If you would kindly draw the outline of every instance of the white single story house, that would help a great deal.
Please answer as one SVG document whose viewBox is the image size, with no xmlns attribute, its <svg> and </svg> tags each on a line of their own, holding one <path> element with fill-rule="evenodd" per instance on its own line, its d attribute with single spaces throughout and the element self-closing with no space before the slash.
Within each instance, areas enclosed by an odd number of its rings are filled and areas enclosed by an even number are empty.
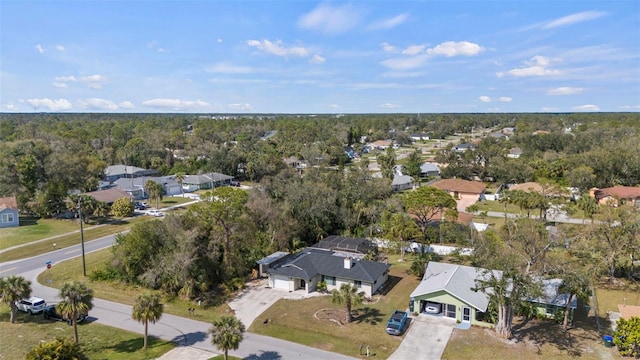
<svg viewBox="0 0 640 360">
<path fill-rule="evenodd" d="M 389 265 L 380 262 L 355 259 L 351 257 L 345 257 L 330 250 L 311 248 L 307 248 L 299 253 L 288 255 L 279 259 L 276 264 L 270 264 L 267 270 L 269 284 L 270 288 L 291 291 L 301 290 L 308 294 L 316 291 L 319 282 L 324 282 L 327 286 L 327 290 L 339 289 L 342 284 L 350 284 L 355 286 L 364 293 L 366 297 L 370 297 L 388 280 L 388 271 Z"/>
</svg>

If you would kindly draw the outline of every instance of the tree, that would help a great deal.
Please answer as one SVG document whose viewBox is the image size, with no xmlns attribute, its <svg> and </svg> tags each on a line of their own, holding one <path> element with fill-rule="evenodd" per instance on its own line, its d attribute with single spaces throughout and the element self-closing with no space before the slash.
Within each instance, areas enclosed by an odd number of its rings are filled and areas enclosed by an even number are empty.
<svg viewBox="0 0 640 360">
<path fill-rule="evenodd" d="M 589 295 L 590 283 L 590 279 L 585 273 L 570 271 L 561 275 L 562 281 L 563 281 L 561 285 L 558 289 L 558 293 L 568 293 L 567 303 L 564 312 L 563 327 L 564 331 L 568 329 L 568 322 L 571 308 L 571 304 L 574 298 L 574 297 L 581 300 L 587 299 Z"/>
<path fill-rule="evenodd" d="M 388 146 L 384 154 L 377 155 L 377 160 L 381 170 L 383 178 L 390 179 L 388 180 L 393 180 L 394 176 L 394 169 L 396 162 L 395 152 L 392 146 Z"/>
<path fill-rule="evenodd" d="M 616 330 L 613 334 L 613 342 L 618 348 L 622 356 L 640 357 L 640 317 L 632 317 L 626 321 L 624 318 L 620 318 L 617 322 Z"/>
<path fill-rule="evenodd" d="M 344 303 L 346 308 L 346 314 L 345 321 L 349 324 L 352 320 L 352 315 L 351 311 L 353 306 L 357 306 L 363 303 L 364 297 L 364 292 L 358 292 L 358 288 L 354 285 L 343 283 L 339 289 L 334 289 L 332 292 L 332 302 L 335 303 L 340 304 Z"/>
<path fill-rule="evenodd" d="M 160 296 L 157 294 L 147 292 L 137 295 L 133 308 L 132 313 L 133 319 L 144 324 L 144 344 L 143 349 L 147 349 L 148 329 L 148 324 L 150 323 L 155 324 L 161 317 L 163 313 L 163 305 L 160 301 Z"/>
<path fill-rule="evenodd" d="M 111 207 L 111 211 L 114 216 L 121 217 L 128 217 L 133 216 L 134 210 L 134 205 L 131 199 L 125 197 L 115 200 Z"/>
<path fill-rule="evenodd" d="M 16 302 L 30 297 L 32 291 L 31 286 L 31 282 L 20 276 L 12 275 L 6 278 L 0 278 L 0 299 L 6 304 L 10 306 L 10 322 L 14 324 L 16 316 L 17 308 Z"/>
<path fill-rule="evenodd" d="M 420 167 L 423 163 L 421 150 L 418 148 L 409 155 L 403 168 L 404 172 L 415 179 L 419 179 L 420 175 Z"/>
<path fill-rule="evenodd" d="M 397 241 L 401 256 L 401 261 L 404 261 L 405 255 L 405 249 L 406 247 L 405 242 L 418 236 L 419 231 L 415 223 L 407 214 L 398 212 L 393 214 L 387 213 L 382 222 L 382 228 L 387 237 L 394 241 Z"/>
<path fill-rule="evenodd" d="M 77 324 L 77 320 L 81 315 L 86 314 L 93 308 L 93 290 L 89 288 L 83 283 L 72 281 L 63 284 L 59 296 L 62 300 L 57 306 L 57 311 L 64 317 L 71 320 L 74 332 L 74 336 L 75 344 L 79 342 L 78 337 Z"/>
<path fill-rule="evenodd" d="M 144 188 L 147 193 L 148 194 L 150 199 L 155 200 L 156 205 L 156 209 L 158 209 L 159 201 L 160 200 L 162 200 L 164 193 L 164 189 L 162 185 L 152 180 L 148 180 L 145 184 Z"/>
<path fill-rule="evenodd" d="M 228 350 L 237 350 L 243 339 L 243 334 L 245 331 L 245 326 L 240 320 L 233 316 L 223 316 L 212 323 L 213 326 L 208 330 L 211 335 L 211 343 L 224 352 L 224 359 L 228 360 Z"/>
<path fill-rule="evenodd" d="M 439 216 L 445 209 L 456 209 L 457 204 L 454 198 L 448 193 L 435 187 L 427 186 L 422 186 L 413 191 L 409 192 L 403 197 L 403 201 L 406 211 L 414 217 L 416 222 L 422 233 L 423 237 L 423 241 L 426 240 L 426 232 L 429 222 L 437 220 L 441 220 Z"/>
<path fill-rule="evenodd" d="M 80 345 L 66 338 L 58 338 L 55 340 L 39 344 L 30 350 L 24 357 L 28 360 L 56 359 L 65 360 L 83 360 L 87 358 L 82 351 Z"/>
<path fill-rule="evenodd" d="M 179 183 L 181 191 L 182 197 L 184 197 L 184 193 L 183 182 L 186 177 L 186 174 L 183 172 L 177 172 L 174 176 L 177 182 Z"/>
<path fill-rule="evenodd" d="M 599 208 L 598 204 L 594 198 L 586 194 L 582 194 L 578 200 L 577 203 L 578 208 L 583 211 L 584 215 L 590 219 L 592 224 L 593 222 L 594 214 L 598 213 Z"/>
</svg>

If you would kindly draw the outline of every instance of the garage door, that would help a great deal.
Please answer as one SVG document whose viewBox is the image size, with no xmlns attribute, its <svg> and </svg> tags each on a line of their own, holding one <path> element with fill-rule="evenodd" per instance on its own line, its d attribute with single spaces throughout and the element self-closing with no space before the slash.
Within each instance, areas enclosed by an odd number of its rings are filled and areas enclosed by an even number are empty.
<svg viewBox="0 0 640 360">
<path fill-rule="evenodd" d="M 289 285 L 289 281 L 288 277 L 280 276 L 276 275 L 274 278 L 274 283 L 273 288 L 278 289 L 288 290 L 290 289 Z"/>
</svg>

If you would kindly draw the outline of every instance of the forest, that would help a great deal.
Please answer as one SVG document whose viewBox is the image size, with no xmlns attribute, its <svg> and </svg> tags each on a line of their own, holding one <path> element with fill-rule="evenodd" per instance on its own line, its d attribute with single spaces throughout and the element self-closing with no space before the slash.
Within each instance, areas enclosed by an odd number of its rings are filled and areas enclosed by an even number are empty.
<svg viewBox="0 0 640 360">
<path fill-rule="evenodd" d="M 636 113 L 482 114 L 404 114 L 284 115 L 122 114 L 4 114 L 0 114 L 0 197 L 16 195 L 22 214 L 52 217 L 68 204 L 70 191 L 95 191 L 107 165 L 122 164 L 153 169 L 164 175 L 220 172 L 252 185 L 250 192 L 221 187 L 209 193 L 211 200 L 192 205 L 185 214 L 136 225 L 128 235 L 118 236 L 110 268 L 92 273 L 95 278 L 124 280 L 188 298 L 200 297 L 244 279 L 255 266 L 255 261 L 274 251 L 296 251 L 329 235 L 385 237 L 399 241 L 443 242 L 476 246 L 475 265 L 514 270 L 513 274 L 561 274 L 575 261 L 583 265 L 578 272 L 594 271 L 605 276 L 632 276 L 634 263 L 625 260 L 640 252 L 637 208 L 600 209 L 602 221 L 554 238 L 551 244 L 542 222 L 526 217 L 480 235 L 461 227 L 449 226 L 438 232 L 416 220 L 417 203 L 445 207 L 449 202 L 438 194 L 397 193 L 392 191 L 393 166 L 401 165 L 417 180 L 419 165 L 428 159 L 442 164 L 442 177 L 484 181 L 490 186 L 535 181 L 558 187 L 571 187 L 584 196 L 592 187 L 636 186 L 640 184 L 640 115 Z M 458 136 L 460 143 L 474 141 L 474 148 L 462 153 L 456 151 L 454 142 L 429 154 L 414 150 L 411 134 L 427 134 L 433 142 Z M 368 142 L 391 139 L 399 146 L 353 160 L 344 151 L 346 145 L 361 153 Z M 285 159 L 293 156 L 312 165 L 302 171 L 286 164 Z M 563 237 L 576 240 L 571 253 L 548 253 L 566 246 Z M 376 158 L 384 176 L 373 177 L 367 165 Z M 514 130 L 508 137 L 488 136 L 505 128 Z M 518 159 L 506 156 L 513 147 L 523 149 Z M 411 153 L 405 158 L 397 158 L 395 152 L 404 149 Z M 507 200 L 516 205 L 519 200 L 514 196 Z"/>
</svg>

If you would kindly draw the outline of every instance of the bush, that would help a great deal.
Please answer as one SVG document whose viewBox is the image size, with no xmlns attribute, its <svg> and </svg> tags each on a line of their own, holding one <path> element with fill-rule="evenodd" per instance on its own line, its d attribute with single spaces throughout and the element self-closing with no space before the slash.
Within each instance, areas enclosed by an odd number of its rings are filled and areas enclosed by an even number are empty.
<svg viewBox="0 0 640 360">
<path fill-rule="evenodd" d="M 322 281 L 321 281 L 317 283 L 317 288 L 316 288 L 318 292 L 325 293 L 327 292 L 327 286 L 326 282 Z"/>
<path fill-rule="evenodd" d="M 134 212 L 134 205 L 129 198 L 122 198 L 115 200 L 111 207 L 111 212 L 114 216 L 119 217 L 129 217 L 133 216 Z"/>
<path fill-rule="evenodd" d="M 28 360 L 52 359 L 69 360 L 85 360 L 87 358 L 82 351 L 79 344 L 76 344 L 72 339 L 62 338 L 58 338 L 58 339 L 38 345 L 28 352 L 25 357 Z"/>
</svg>

